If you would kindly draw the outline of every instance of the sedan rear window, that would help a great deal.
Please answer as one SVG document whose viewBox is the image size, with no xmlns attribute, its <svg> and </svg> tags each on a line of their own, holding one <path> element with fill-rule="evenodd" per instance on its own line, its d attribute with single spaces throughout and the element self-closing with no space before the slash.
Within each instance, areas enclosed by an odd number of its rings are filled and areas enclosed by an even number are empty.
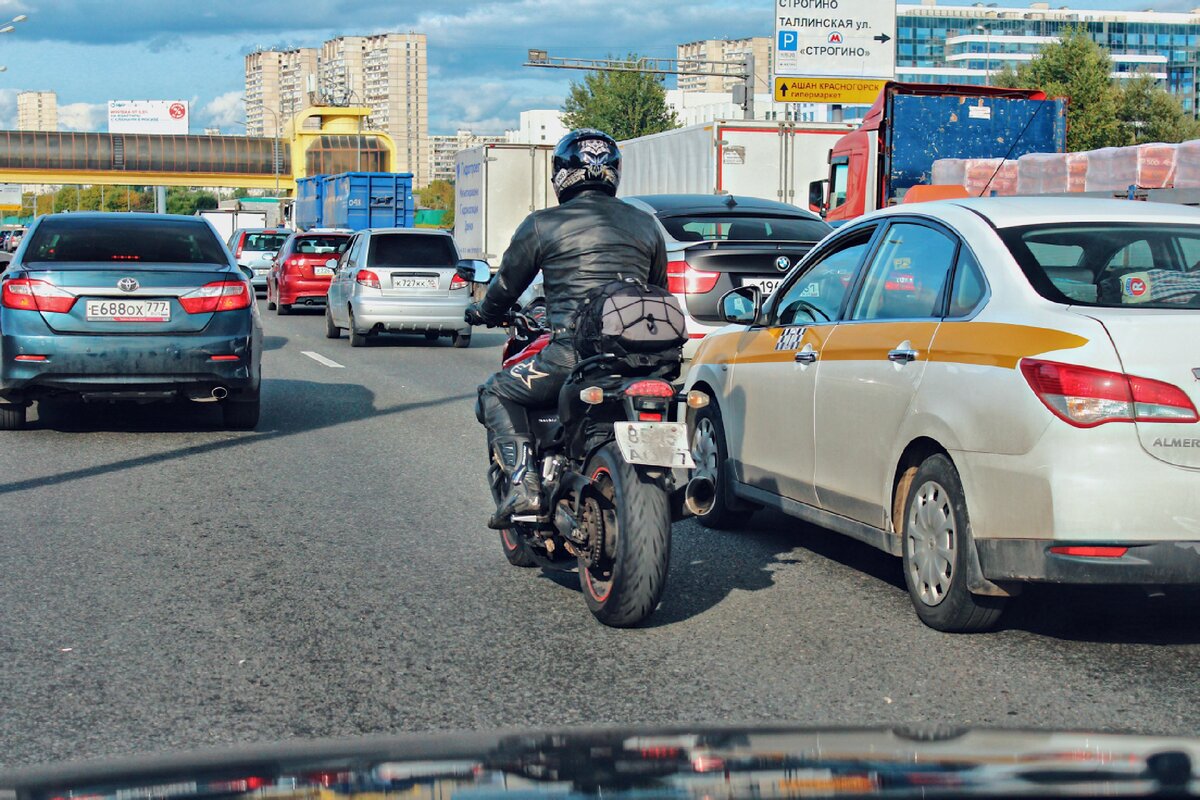
<svg viewBox="0 0 1200 800">
<path fill-rule="evenodd" d="M 289 235 L 276 233 L 269 234 L 261 233 L 253 233 L 246 235 L 242 246 L 243 250 L 255 252 L 274 252 L 279 250 L 286 241 Z"/>
<path fill-rule="evenodd" d="M 1033 286 L 1044 298 L 1064 304 L 1103 307 L 1181 308 L 1200 309 L 1200 225 L 1092 224 L 1039 225 L 1001 230 L 1000 234 Z"/>
<path fill-rule="evenodd" d="M 51 262 L 95 262 L 198 264 L 228 264 L 228 257 L 222 243 L 216 237 L 207 223 L 199 222 L 132 218 L 112 213 L 111 218 L 95 219 L 48 218 L 38 225 L 23 258 L 26 263 Z"/>
<path fill-rule="evenodd" d="M 749 215 L 690 215 L 659 218 L 669 235 L 677 241 L 797 241 L 813 243 L 820 240 L 832 230 L 824 221 L 800 217 Z"/>
<path fill-rule="evenodd" d="M 301 236 L 296 239 L 294 246 L 294 252 L 298 254 L 339 254 L 344 252 L 350 240 L 350 236 Z"/>
<path fill-rule="evenodd" d="M 368 263 L 373 266 L 388 267 L 453 266 L 458 262 L 458 256 L 453 241 L 449 236 L 439 235 L 399 234 L 386 234 L 371 237 Z"/>
</svg>

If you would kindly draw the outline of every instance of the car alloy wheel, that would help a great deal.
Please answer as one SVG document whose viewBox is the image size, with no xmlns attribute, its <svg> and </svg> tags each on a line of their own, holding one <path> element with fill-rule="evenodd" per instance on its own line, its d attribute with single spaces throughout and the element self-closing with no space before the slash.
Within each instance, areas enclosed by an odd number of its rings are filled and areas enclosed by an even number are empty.
<svg viewBox="0 0 1200 800">
<path fill-rule="evenodd" d="M 908 566 L 912 583 L 920 600 L 927 606 L 937 606 L 944 600 L 955 578 L 956 550 L 958 539 L 958 530 L 951 499 L 945 488 L 935 481 L 928 481 L 920 486 L 908 511 L 909 521 L 905 543 L 908 554 Z"/>
</svg>

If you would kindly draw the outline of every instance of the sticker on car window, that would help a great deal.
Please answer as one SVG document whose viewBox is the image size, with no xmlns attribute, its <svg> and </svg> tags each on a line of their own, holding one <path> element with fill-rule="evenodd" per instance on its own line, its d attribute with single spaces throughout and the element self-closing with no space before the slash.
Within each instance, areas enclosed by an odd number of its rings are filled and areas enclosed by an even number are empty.
<svg viewBox="0 0 1200 800">
<path fill-rule="evenodd" d="M 793 327 L 784 329 L 775 347 L 776 351 L 786 351 L 799 350 L 807 328 L 803 327 Z"/>
<path fill-rule="evenodd" d="M 1123 303 L 1138 303 L 1148 301 L 1150 286 L 1148 273 L 1134 273 L 1121 277 L 1121 289 Z"/>
<path fill-rule="evenodd" d="M 820 285 L 816 282 L 812 282 L 807 285 L 800 295 L 801 298 L 816 297 L 820 297 Z"/>
</svg>

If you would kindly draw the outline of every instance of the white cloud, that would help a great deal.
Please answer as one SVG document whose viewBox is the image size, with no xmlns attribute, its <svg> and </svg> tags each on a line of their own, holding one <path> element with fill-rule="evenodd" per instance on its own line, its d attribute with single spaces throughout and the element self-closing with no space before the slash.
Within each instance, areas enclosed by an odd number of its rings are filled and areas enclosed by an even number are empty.
<svg viewBox="0 0 1200 800">
<path fill-rule="evenodd" d="M 17 104 L 16 97 L 20 90 L 14 89 L 0 89 L 0 128 L 7 129 L 15 129 L 17 120 Z"/>
<path fill-rule="evenodd" d="M 60 130 L 73 131 L 99 131 L 107 129 L 107 104 L 99 103 L 76 102 L 58 105 L 58 122 Z"/>
<path fill-rule="evenodd" d="M 242 90 L 235 90 L 220 95 L 201 107 L 200 112 L 201 117 L 205 121 L 205 127 L 212 125 L 228 127 L 244 124 L 245 115 Z"/>
</svg>

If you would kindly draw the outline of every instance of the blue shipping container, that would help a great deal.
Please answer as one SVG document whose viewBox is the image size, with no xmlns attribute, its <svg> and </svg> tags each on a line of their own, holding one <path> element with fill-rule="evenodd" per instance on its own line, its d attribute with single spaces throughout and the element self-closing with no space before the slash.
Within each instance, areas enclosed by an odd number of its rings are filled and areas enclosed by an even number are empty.
<svg viewBox="0 0 1200 800">
<path fill-rule="evenodd" d="M 293 224 L 296 230 L 303 230 L 314 227 L 320 227 L 322 223 L 323 190 L 326 176 L 321 175 L 312 177 L 298 179 L 293 214 Z"/>
<path fill-rule="evenodd" d="M 415 206 L 412 189 L 412 173 L 373 173 L 353 172 L 325 176 L 321 226 L 359 230 L 370 228 L 414 227 Z"/>
<path fill-rule="evenodd" d="M 1066 104 L 1062 99 L 1041 100 L 1001 97 L 972 98 L 959 96 L 897 95 L 891 96 L 885 150 L 889 166 L 885 176 L 888 198 L 897 198 L 912 185 L 932 183 L 932 161 L 943 158 L 997 158 L 1016 159 L 1029 153 L 1052 153 L 1065 151 L 1066 123 Z"/>
</svg>

